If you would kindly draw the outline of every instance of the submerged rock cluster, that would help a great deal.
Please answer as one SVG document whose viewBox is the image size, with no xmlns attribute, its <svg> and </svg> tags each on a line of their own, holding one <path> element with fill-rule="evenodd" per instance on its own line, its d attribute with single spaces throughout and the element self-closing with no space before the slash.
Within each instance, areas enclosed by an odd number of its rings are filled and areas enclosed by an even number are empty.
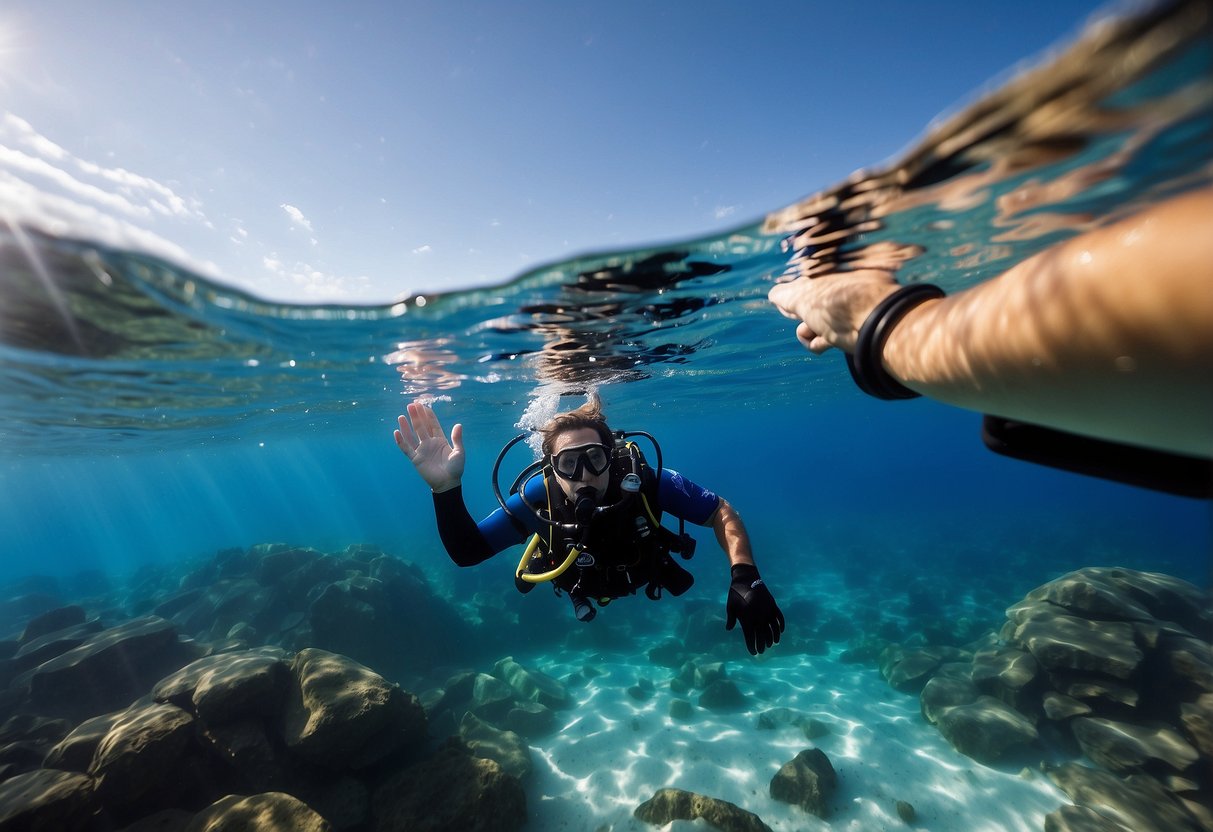
<svg viewBox="0 0 1213 832">
<path fill-rule="evenodd" d="M 443 800 L 447 824 L 428 828 L 518 828 L 525 819 L 525 798 L 519 783 L 492 761 L 474 757 L 466 747 L 455 744 L 433 751 L 428 744 L 426 715 L 417 698 L 347 657 L 309 647 L 293 655 L 271 647 L 212 654 L 195 660 L 160 680 L 149 693 L 121 710 L 96 716 L 68 729 L 70 722 L 26 715 L 11 717 L 3 727 L 9 741 L 19 731 L 26 737 L 4 747 L 46 748 L 39 766 L 0 781 L 0 829 L 87 830 L 155 822 L 158 829 L 271 828 L 240 825 L 243 814 L 282 816 L 286 828 L 386 830 L 427 827 L 412 824 L 421 816 L 432 816 L 429 801 Z M 479 819 L 491 813 L 502 826 L 482 827 Z"/>
<path fill-rule="evenodd" d="M 503 638 L 483 616 L 478 626 L 431 587 L 420 570 L 371 546 L 354 546 L 334 555 L 275 544 L 225 552 L 177 577 L 149 574 L 124 591 L 96 594 L 76 604 L 34 593 L 0 601 L 0 625 L 19 633 L 0 643 L 0 830 L 149 830 L 288 829 L 381 832 L 399 829 L 511 832 L 526 823 L 526 788 L 536 761 L 531 748 L 566 724 L 576 689 L 603 672 L 591 664 L 557 679 L 506 655 Z M 979 626 L 977 616 L 931 630 L 942 642 L 931 645 L 914 622 L 939 619 L 939 607 L 923 593 L 907 593 L 902 620 L 823 615 L 785 638 L 781 651 L 816 654 L 843 640 L 842 662 L 875 661 L 891 686 L 918 695 L 923 716 L 964 755 L 1002 767 L 1082 755 L 1087 761 L 1044 765 L 1048 775 L 1074 802 L 1049 815 L 1045 830 L 1213 830 L 1213 655 L 1209 596 L 1189 584 L 1161 575 L 1122 569 L 1082 569 L 1045 584 L 1008 609 L 998 632 Z M 710 714 L 731 722 L 755 704 L 718 656 L 737 647 L 716 603 L 690 602 L 674 634 L 647 651 L 648 668 L 617 694 L 640 704 L 672 694 L 662 712 L 677 723 Z M 831 725 L 785 706 L 757 712 L 753 730 L 803 734 L 805 749 L 781 762 L 769 785 L 769 797 L 824 819 L 838 809 L 839 772 L 814 741 L 830 733 Z M 699 820 L 724 831 L 768 829 L 752 812 L 709 795 L 665 787 L 634 811 L 637 819 L 654 824 Z M 634 649 L 634 632 L 550 627 L 546 638 L 573 643 L 622 637 Z M 900 799 L 885 809 L 908 825 L 916 822 L 915 807 Z"/>
<path fill-rule="evenodd" d="M 186 588 L 127 605 L 151 613 L 122 619 L 123 609 L 109 605 L 98 615 L 77 604 L 47 608 L 46 599 L 20 601 L 28 615 L 22 634 L 0 646 L 0 830 L 223 829 L 383 830 L 410 829 L 513 830 L 525 823 L 526 801 L 519 779 L 480 751 L 486 740 L 471 730 L 435 746 L 420 699 L 349 656 L 303 644 L 348 639 L 370 627 L 410 626 L 410 616 L 435 615 L 444 627 L 456 618 L 407 565 L 368 547 L 352 547 L 340 558 L 286 547 L 256 547 L 244 556 L 228 552 L 182 581 Z M 498 665 L 513 685 L 528 686 L 519 699 L 551 687 L 516 663 Z M 428 647 L 457 657 L 456 646 L 434 637 Z M 396 593 L 389 604 L 357 601 L 378 593 Z M 374 642 L 354 646 L 365 655 L 387 637 L 382 632 Z M 349 625 L 342 635 L 325 623 L 339 619 Z M 428 654 L 411 643 L 405 660 Z"/>
<path fill-rule="evenodd" d="M 1008 609 L 1002 630 L 967 649 L 886 647 L 881 657 L 882 674 L 895 688 L 920 692 L 922 714 L 962 753 L 986 763 L 1052 748 L 1083 753 L 1098 769 L 1071 764 L 1045 767 L 1049 775 L 1077 804 L 1050 816 L 1050 829 L 1166 830 L 1213 829 L 1213 609 L 1208 595 L 1189 583 L 1164 575 L 1118 568 L 1084 568 L 1040 586 Z"/>
</svg>

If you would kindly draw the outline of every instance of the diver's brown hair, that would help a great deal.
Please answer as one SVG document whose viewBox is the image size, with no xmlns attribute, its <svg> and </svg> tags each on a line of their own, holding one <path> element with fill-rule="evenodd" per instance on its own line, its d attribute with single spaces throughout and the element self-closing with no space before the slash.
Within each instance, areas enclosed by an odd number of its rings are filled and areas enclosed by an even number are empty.
<svg viewBox="0 0 1213 832">
<path fill-rule="evenodd" d="M 598 395 L 594 393 L 590 393 L 585 404 L 569 412 L 556 415 L 540 430 L 542 438 L 541 451 L 546 456 L 550 456 L 557 436 L 566 431 L 587 428 L 595 430 L 600 436 L 602 442 L 608 449 L 614 446 L 614 438 L 606 422 Z"/>
</svg>

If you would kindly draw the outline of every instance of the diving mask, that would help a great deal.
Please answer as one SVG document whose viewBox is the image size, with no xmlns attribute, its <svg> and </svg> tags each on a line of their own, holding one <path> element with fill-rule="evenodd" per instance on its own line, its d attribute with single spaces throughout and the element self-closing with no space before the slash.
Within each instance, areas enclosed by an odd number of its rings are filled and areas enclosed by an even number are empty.
<svg viewBox="0 0 1213 832">
<path fill-rule="evenodd" d="M 600 444 L 590 444 L 565 449 L 552 457 L 552 468 L 557 475 L 568 480 L 576 480 L 581 478 L 583 469 L 588 471 L 592 476 L 598 476 L 608 470 L 611 461 L 610 453 L 606 447 Z"/>
</svg>

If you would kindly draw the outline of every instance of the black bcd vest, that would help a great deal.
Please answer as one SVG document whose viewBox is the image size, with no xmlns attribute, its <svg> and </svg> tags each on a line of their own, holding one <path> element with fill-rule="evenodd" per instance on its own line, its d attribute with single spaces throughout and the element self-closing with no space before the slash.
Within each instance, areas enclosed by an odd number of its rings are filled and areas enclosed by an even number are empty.
<svg viewBox="0 0 1213 832">
<path fill-rule="evenodd" d="M 658 478 L 635 446 L 616 450 L 612 463 L 610 482 L 603 503 L 610 506 L 620 501 L 620 483 L 625 475 L 633 472 L 633 453 L 636 458 L 641 484 L 640 492 L 619 507 L 596 514 L 589 524 L 588 533 L 579 539 L 559 527 L 548 526 L 540 531 L 540 546 L 526 568 L 529 573 L 549 572 L 563 562 L 572 546 L 583 543 L 578 559 L 561 575 L 551 581 L 558 590 L 601 601 L 633 594 L 644 586 L 649 598 L 660 598 L 663 590 L 679 596 L 691 586 L 694 577 L 670 557 L 671 552 L 681 552 L 688 558 L 695 542 L 687 535 L 678 535 L 661 525 L 662 512 L 658 496 Z M 573 506 L 568 503 L 550 471 L 545 471 L 545 484 L 553 519 L 562 524 L 574 524 Z M 646 499 L 653 516 L 645 509 Z"/>
</svg>

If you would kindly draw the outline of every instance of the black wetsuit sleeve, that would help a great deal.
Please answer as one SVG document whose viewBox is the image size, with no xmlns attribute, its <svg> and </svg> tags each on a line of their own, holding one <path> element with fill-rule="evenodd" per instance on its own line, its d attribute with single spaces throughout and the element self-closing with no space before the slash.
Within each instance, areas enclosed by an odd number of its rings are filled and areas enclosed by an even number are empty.
<svg viewBox="0 0 1213 832">
<path fill-rule="evenodd" d="M 450 490 L 433 494 L 436 520 L 440 538 L 452 561 L 462 567 L 474 566 L 489 558 L 496 553 L 489 543 L 468 511 L 463 499 L 461 486 Z"/>
</svg>

